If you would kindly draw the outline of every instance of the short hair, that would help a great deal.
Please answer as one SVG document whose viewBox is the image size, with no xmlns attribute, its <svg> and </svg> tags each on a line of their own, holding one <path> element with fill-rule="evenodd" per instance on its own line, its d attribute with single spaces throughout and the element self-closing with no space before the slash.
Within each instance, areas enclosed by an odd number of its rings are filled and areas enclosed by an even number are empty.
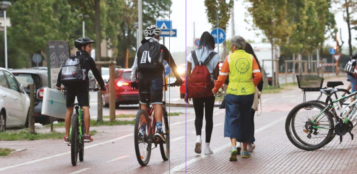
<svg viewBox="0 0 357 174">
<path fill-rule="evenodd" d="M 246 43 L 244 38 L 240 36 L 235 36 L 229 41 L 231 41 L 231 45 L 233 45 L 237 47 L 237 49 L 242 49 L 244 50 L 246 46 Z"/>
</svg>

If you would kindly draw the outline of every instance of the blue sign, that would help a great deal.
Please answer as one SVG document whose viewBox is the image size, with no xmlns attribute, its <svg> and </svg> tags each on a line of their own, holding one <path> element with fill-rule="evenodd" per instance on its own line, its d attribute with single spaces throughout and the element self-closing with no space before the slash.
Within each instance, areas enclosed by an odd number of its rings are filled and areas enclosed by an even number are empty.
<svg viewBox="0 0 357 174">
<path fill-rule="evenodd" d="M 164 61 L 165 75 L 166 76 L 167 76 L 171 73 L 171 69 L 169 65 L 166 61 Z"/>
<path fill-rule="evenodd" d="M 329 49 L 329 53 L 332 55 L 336 54 L 336 50 L 332 47 Z"/>
<path fill-rule="evenodd" d="M 223 30 L 219 28 L 216 28 L 212 30 L 211 35 L 214 37 L 215 41 L 216 44 L 220 44 L 224 42 L 226 38 L 226 34 L 225 34 L 224 30 Z"/>
<path fill-rule="evenodd" d="M 177 29 L 162 29 L 161 31 L 161 35 L 159 36 L 164 37 L 177 37 Z"/>
<path fill-rule="evenodd" d="M 196 44 L 194 45 L 198 47 L 200 43 L 200 39 L 195 39 L 194 44 Z"/>
<path fill-rule="evenodd" d="M 171 29 L 172 23 L 172 21 L 156 21 L 156 26 L 157 26 L 161 29 Z"/>
</svg>

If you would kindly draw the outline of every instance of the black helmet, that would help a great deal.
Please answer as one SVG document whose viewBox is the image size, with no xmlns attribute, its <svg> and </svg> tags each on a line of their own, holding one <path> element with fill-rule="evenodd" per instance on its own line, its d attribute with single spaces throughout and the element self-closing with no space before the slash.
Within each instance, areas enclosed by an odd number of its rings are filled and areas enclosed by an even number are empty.
<svg viewBox="0 0 357 174">
<path fill-rule="evenodd" d="M 76 48 L 81 49 L 82 46 L 87 46 L 85 45 L 93 43 L 95 42 L 91 39 L 87 37 L 83 37 L 76 39 L 74 43 Z"/>
</svg>

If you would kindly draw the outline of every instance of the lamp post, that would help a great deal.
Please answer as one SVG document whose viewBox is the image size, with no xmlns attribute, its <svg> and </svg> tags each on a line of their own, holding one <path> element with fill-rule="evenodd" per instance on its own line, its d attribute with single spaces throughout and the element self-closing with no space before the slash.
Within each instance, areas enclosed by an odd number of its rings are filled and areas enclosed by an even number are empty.
<svg viewBox="0 0 357 174">
<path fill-rule="evenodd" d="M 85 22 L 84 18 L 88 18 L 90 16 L 88 15 L 79 14 L 78 17 L 82 18 L 82 31 L 83 35 L 81 36 L 85 37 Z"/>
<path fill-rule="evenodd" d="M 8 66 L 8 61 L 7 46 L 7 26 L 6 15 L 6 11 L 12 4 L 10 2 L 6 1 L 2 1 L 1 3 L 0 1 L 0 9 L 3 10 L 4 14 L 4 32 L 5 48 L 5 67 L 7 70 Z"/>
</svg>

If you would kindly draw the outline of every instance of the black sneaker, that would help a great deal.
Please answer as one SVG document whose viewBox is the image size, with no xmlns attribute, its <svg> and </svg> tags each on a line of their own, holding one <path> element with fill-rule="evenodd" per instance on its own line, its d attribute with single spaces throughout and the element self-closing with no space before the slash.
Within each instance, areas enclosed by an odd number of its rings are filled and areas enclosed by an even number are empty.
<svg viewBox="0 0 357 174">
<path fill-rule="evenodd" d="M 139 135 L 139 142 L 142 142 L 140 143 L 144 142 L 148 142 L 148 137 L 145 133 L 144 135 L 144 137 L 142 133 L 139 133 L 138 137 Z"/>
<path fill-rule="evenodd" d="M 157 131 L 154 136 L 155 138 L 154 137 L 155 140 L 159 139 L 160 142 L 165 143 L 166 143 L 166 140 L 163 132 L 161 131 Z"/>
</svg>

